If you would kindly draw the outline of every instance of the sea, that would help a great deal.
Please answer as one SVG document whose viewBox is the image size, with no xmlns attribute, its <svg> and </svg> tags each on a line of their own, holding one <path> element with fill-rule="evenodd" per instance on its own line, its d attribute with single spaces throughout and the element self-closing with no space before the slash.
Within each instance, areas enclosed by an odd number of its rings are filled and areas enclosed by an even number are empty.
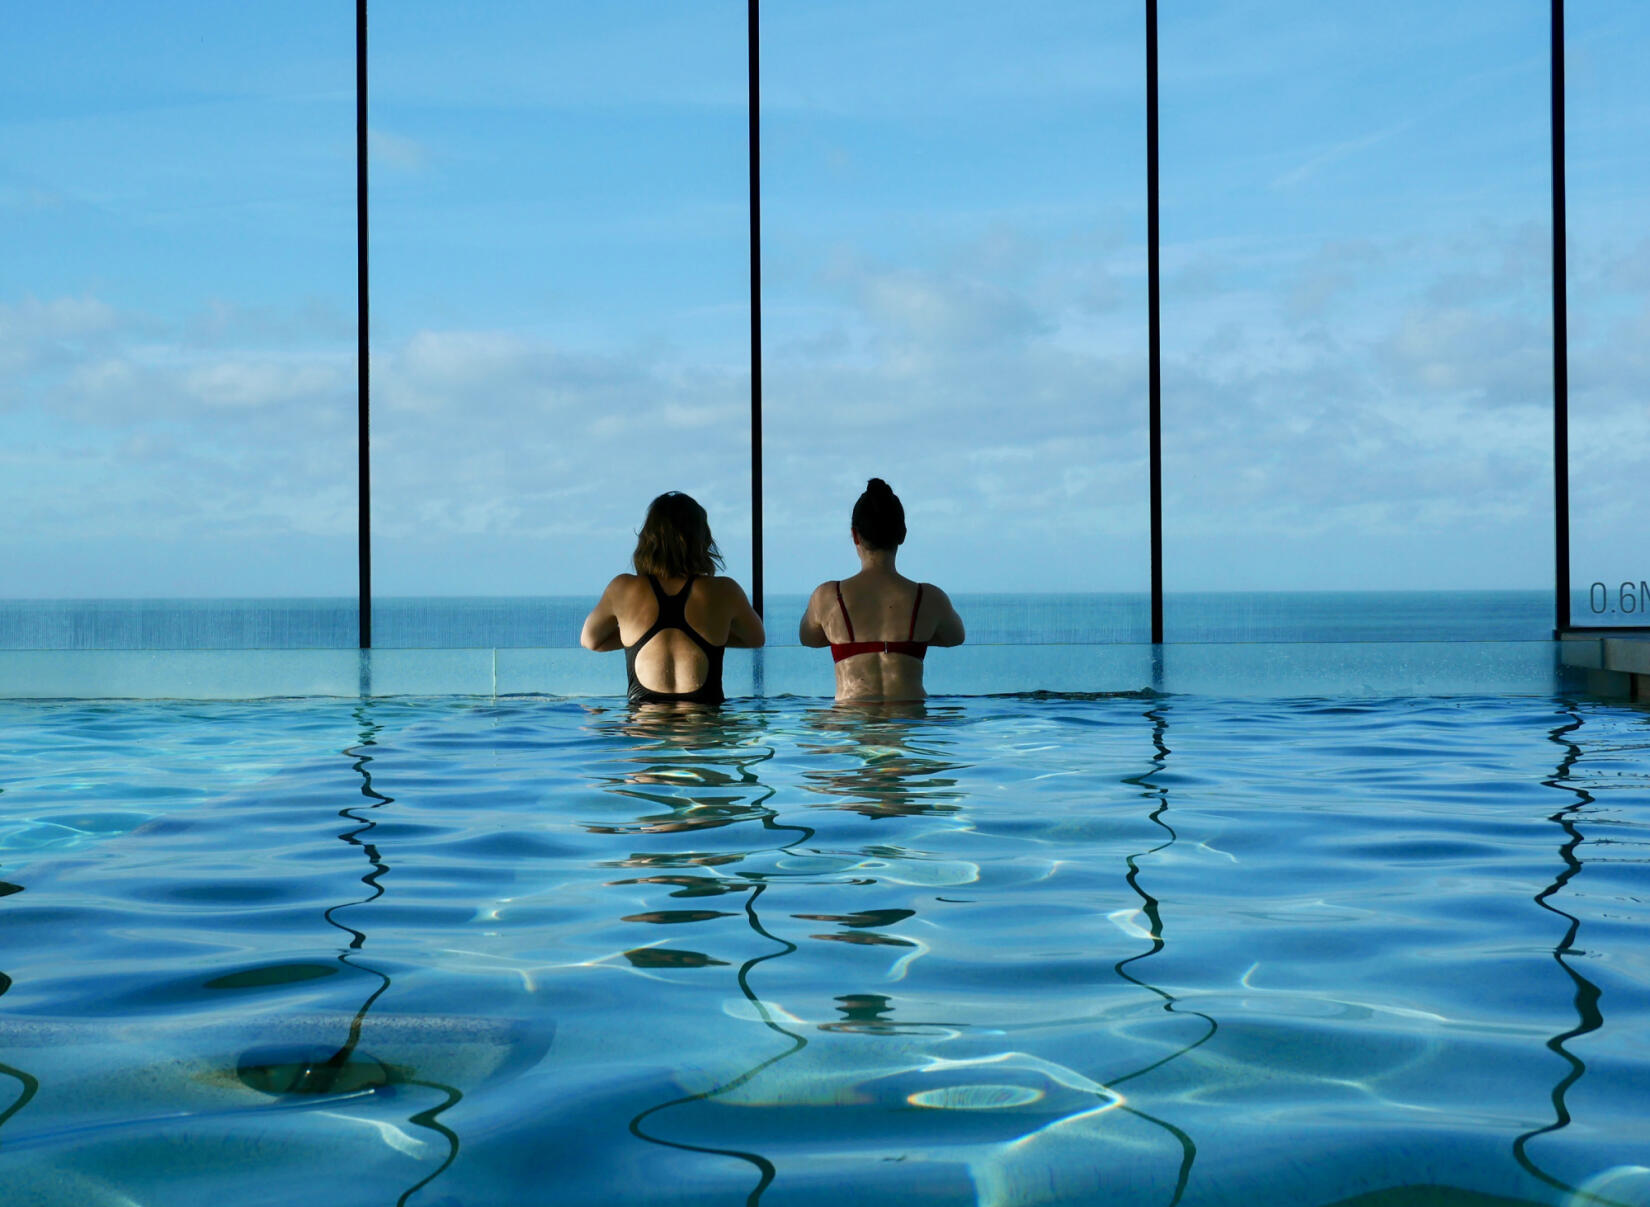
<svg viewBox="0 0 1650 1207">
<path fill-rule="evenodd" d="M 1552 592 L 1545 590 L 1169 593 L 1165 598 L 1165 640 L 1172 642 L 1312 642 L 1531 641 L 1551 638 L 1555 621 Z M 359 607 L 356 598 L 293 598 L 0 600 L 0 650 L 149 650 L 353 648 L 359 643 Z M 372 644 L 379 648 L 553 648 L 577 646 L 583 618 L 594 601 L 590 596 L 380 597 L 372 605 Z M 1150 600 L 1145 593 L 977 594 L 953 596 L 973 645 L 1125 644 L 1150 642 Z M 770 645 L 794 645 L 805 596 L 769 595 L 764 606 Z M 1576 624 L 1592 623 L 1586 592 L 1577 592 L 1571 613 Z"/>
</svg>

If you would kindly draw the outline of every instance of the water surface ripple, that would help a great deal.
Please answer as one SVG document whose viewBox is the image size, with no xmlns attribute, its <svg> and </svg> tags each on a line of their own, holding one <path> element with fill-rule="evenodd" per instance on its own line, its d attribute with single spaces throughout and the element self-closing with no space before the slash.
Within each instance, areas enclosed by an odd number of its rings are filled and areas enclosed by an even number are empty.
<svg viewBox="0 0 1650 1207">
<path fill-rule="evenodd" d="M 557 699 L 0 704 L 0 1180 L 10 1201 L 57 1204 L 767 1204 L 1248 1204 L 1650 1204 L 1644 1128 L 1650 1071 L 1650 713 L 1602 702 L 1531 698 L 1243 701 L 1168 698 L 972 698 L 865 709 L 786 697 L 709 712 L 635 711 Z"/>
</svg>

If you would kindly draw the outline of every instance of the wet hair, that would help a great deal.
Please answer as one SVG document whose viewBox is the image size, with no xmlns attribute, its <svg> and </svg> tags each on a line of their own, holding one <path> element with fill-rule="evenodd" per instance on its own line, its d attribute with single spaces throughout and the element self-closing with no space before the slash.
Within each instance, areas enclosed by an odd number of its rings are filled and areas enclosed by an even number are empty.
<svg viewBox="0 0 1650 1207">
<path fill-rule="evenodd" d="M 714 574 L 723 564 L 723 558 L 713 538 L 705 509 L 686 493 L 670 491 L 656 497 L 650 504 L 631 560 L 636 573 L 669 578 Z"/>
<path fill-rule="evenodd" d="M 852 524 L 864 545 L 873 550 L 893 550 L 903 543 L 907 534 L 904 510 L 900 501 L 886 482 L 879 478 L 872 478 L 852 510 Z"/>
</svg>

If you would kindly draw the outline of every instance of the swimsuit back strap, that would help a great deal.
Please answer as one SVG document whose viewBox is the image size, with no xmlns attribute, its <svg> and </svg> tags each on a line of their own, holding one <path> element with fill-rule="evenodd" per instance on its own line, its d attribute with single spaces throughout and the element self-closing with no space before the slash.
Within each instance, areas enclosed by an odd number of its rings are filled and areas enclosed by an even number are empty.
<svg viewBox="0 0 1650 1207">
<path fill-rule="evenodd" d="M 907 641 L 914 640 L 915 628 L 923 597 L 923 586 L 919 582 L 916 596 L 911 615 Z"/>
<path fill-rule="evenodd" d="M 638 649 L 662 629 L 668 626 L 668 611 L 669 600 L 656 578 L 651 574 L 645 575 L 655 596 L 657 608 L 655 620 L 631 646 L 626 646 L 627 650 Z"/>
<path fill-rule="evenodd" d="M 681 590 L 674 595 L 667 595 L 655 575 L 647 574 L 647 579 L 655 595 L 657 606 L 656 619 L 634 646 L 639 647 L 663 630 L 674 629 L 685 632 L 697 643 L 708 651 L 712 647 L 687 621 L 685 611 L 687 600 L 696 576 L 690 575 Z"/>
<path fill-rule="evenodd" d="M 837 600 L 841 614 L 847 629 L 849 642 L 853 642 L 855 638 L 854 629 L 840 589 L 840 579 L 834 585 Z"/>
<path fill-rule="evenodd" d="M 674 607 L 677 613 L 688 607 L 688 592 L 693 589 L 693 581 L 698 575 L 690 574 L 675 595 L 668 595 L 653 574 L 647 574 L 647 580 L 653 584 L 653 599 L 657 599 L 661 607 Z"/>
</svg>

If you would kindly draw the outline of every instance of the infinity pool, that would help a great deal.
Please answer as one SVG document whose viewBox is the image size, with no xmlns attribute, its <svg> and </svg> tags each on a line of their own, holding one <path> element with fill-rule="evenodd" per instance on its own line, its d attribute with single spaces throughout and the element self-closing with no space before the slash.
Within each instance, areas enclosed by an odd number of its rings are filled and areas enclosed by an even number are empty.
<svg viewBox="0 0 1650 1207">
<path fill-rule="evenodd" d="M 1144 695 L 943 699 L 915 708 L 839 709 L 792 697 L 734 705 L 720 715 L 643 714 L 554 698 L 0 705 L 0 1203 L 90 1207 L 600 1204 L 1358 1204 L 1650 1203 L 1650 1022 L 1650 714 L 1632 707 L 1544 698 L 1243 701 Z"/>
</svg>

